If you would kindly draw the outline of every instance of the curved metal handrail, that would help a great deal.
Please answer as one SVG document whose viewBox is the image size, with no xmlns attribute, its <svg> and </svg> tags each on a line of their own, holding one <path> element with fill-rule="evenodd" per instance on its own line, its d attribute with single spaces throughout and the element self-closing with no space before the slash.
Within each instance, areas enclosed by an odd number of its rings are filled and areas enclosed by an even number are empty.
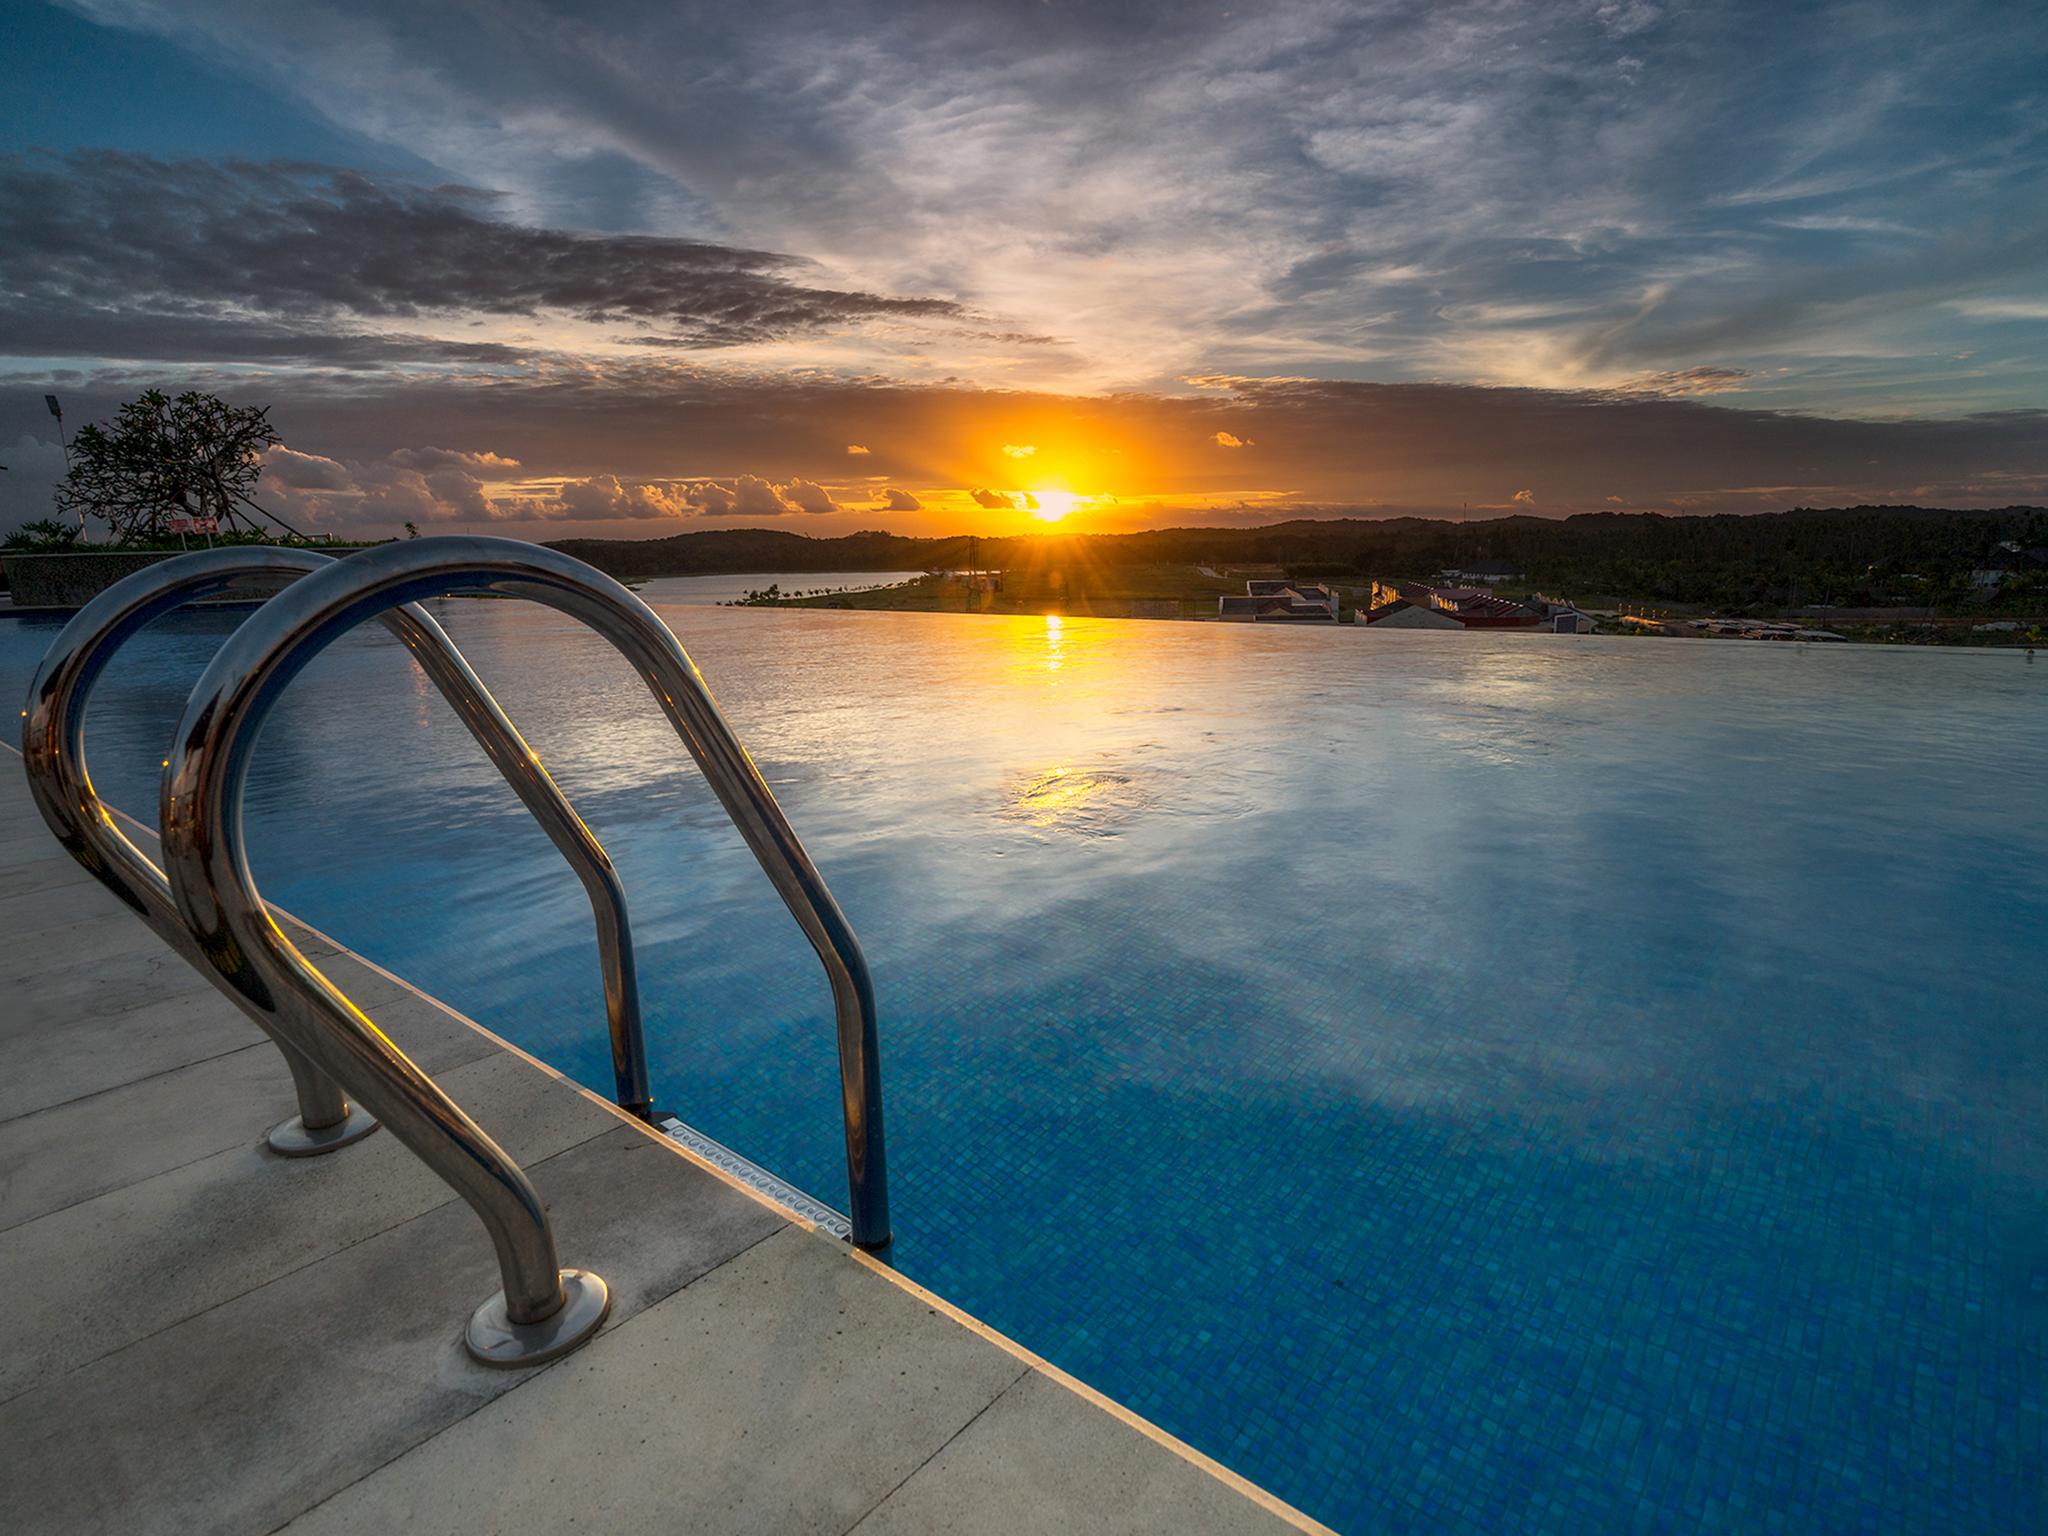
<svg viewBox="0 0 2048 1536">
<path fill-rule="evenodd" d="M 515 1162 L 320 973 L 267 918 L 247 861 L 239 814 L 256 729 L 292 678 L 326 645 L 358 623 L 400 604 L 457 590 L 488 591 L 540 601 L 592 627 L 632 662 L 821 959 L 835 995 L 853 1240 L 872 1249 L 890 1239 L 875 1011 L 871 980 L 858 941 L 750 757 L 727 726 L 685 650 L 652 610 L 616 581 L 559 552 L 506 539 L 467 537 L 410 541 L 369 551 L 306 578 L 269 603 L 232 635 L 199 681 L 177 730 L 163 780 L 162 821 L 166 870 L 177 905 L 212 964 L 314 1062 L 347 1086 L 478 1213 L 496 1248 L 505 1290 L 478 1310 L 466 1335 L 472 1352 L 492 1363 L 526 1363 L 580 1343 L 602 1321 L 601 1280 L 559 1268 L 551 1225 L 529 1180 Z"/>
<path fill-rule="evenodd" d="M 271 591 L 334 562 L 314 551 L 244 546 L 203 551 L 160 562 L 111 586 L 74 615 L 48 651 L 33 681 L 23 716 L 23 756 L 33 798 L 62 846 L 181 956 L 220 986 L 277 1043 L 294 1079 L 301 1114 L 271 1130 L 269 1144 L 284 1155 L 305 1156 L 334 1150 L 376 1130 L 376 1119 L 350 1106 L 345 1095 L 209 964 L 176 908 L 165 875 L 123 832 L 92 786 L 84 748 L 84 720 L 90 692 L 118 647 L 149 623 L 188 602 L 224 591 Z M 591 899 L 598 936 L 619 1102 L 645 1119 L 651 1112 L 637 985 L 623 890 L 604 850 L 542 769 L 438 623 L 410 604 L 383 616 L 578 873 Z"/>
</svg>

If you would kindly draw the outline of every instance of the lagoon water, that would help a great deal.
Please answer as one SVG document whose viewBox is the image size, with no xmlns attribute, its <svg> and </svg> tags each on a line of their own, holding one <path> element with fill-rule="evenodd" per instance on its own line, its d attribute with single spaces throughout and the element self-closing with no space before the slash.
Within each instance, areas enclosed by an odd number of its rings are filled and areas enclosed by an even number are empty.
<svg viewBox="0 0 2048 1536">
<path fill-rule="evenodd" d="M 899 1268 L 1341 1531 L 1761 1529 L 2003 1533 L 2048 1527 L 2048 815 L 2048 665 L 2012 653 L 712 608 L 701 583 L 645 587 L 698 661 L 864 940 L 880 996 Z M 249 806 L 257 877 L 275 901 L 603 1092 L 610 1082 L 594 941 L 580 888 L 432 691 L 382 632 L 357 630 L 298 679 L 260 744 Z M 844 1200 L 829 999 L 820 968 L 626 665 L 573 621 L 528 604 L 454 601 L 435 610 L 614 855 L 631 894 L 659 1103 L 834 1205 Z M 131 643 L 102 685 L 89 733 L 95 780 L 113 803 L 154 819 L 155 768 L 186 691 L 234 616 L 180 614 Z M 0 682 L 20 696 L 54 625 L 0 621 Z"/>
</svg>

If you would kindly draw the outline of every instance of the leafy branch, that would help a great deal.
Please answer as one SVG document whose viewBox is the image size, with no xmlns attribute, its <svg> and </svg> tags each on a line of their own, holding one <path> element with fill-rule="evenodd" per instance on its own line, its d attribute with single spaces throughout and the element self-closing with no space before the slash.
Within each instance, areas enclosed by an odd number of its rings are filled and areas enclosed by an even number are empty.
<svg viewBox="0 0 2048 1536">
<path fill-rule="evenodd" d="M 213 395 L 189 391 L 173 399 L 153 389 L 121 408 L 111 425 L 86 425 L 72 439 L 69 470 L 56 491 L 60 512 L 103 518 L 119 542 L 141 542 L 163 537 L 168 518 L 211 517 L 231 529 L 259 530 L 258 516 L 294 534 L 298 532 L 252 499 L 266 449 L 280 441 L 265 408 L 233 406 Z"/>
</svg>

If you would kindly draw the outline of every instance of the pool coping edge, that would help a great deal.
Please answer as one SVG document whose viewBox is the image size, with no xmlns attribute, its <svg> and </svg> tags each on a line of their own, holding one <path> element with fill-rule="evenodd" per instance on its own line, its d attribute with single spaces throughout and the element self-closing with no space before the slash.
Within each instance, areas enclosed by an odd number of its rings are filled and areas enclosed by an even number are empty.
<svg viewBox="0 0 2048 1536">
<path fill-rule="evenodd" d="M 1337 1532 L 935 1292 L 895 1270 L 886 1260 L 854 1247 L 836 1227 L 843 1216 L 670 1113 L 688 1140 L 641 1120 L 449 1004 L 285 909 L 266 903 L 274 913 L 468 1029 L 558 1081 L 617 1120 L 802 1229 L 836 1240 L 851 1260 L 1063 1388 L 1076 1395 L 1307 1536 L 1338 1536 Z M 119 807 L 106 805 L 109 813 L 158 844 L 160 832 Z M 15 744 L 0 740 L 0 745 L 19 762 L 24 756 Z M 699 1143 L 720 1153 L 734 1165 L 697 1148 Z M 821 1221 L 808 1207 L 835 1219 Z M 797 1198 L 777 1198 L 782 1190 Z"/>
</svg>

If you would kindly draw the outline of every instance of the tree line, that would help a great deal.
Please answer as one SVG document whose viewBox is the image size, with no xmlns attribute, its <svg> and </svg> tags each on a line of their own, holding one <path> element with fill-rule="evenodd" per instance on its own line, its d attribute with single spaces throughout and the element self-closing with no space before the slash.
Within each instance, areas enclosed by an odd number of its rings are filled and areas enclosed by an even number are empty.
<svg viewBox="0 0 2048 1536">
<path fill-rule="evenodd" d="M 1846 606 L 1956 602 L 1971 589 L 1971 572 L 1997 562 L 2005 542 L 2036 550 L 2048 544 L 2048 507 L 2018 506 L 1989 510 L 1862 506 L 1742 515 L 1586 514 L 1559 519 L 1519 516 L 1475 522 L 1417 518 L 1301 520 L 1244 528 L 1173 528 L 1125 534 L 1052 534 L 989 538 L 919 538 L 874 531 L 821 539 L 775 529 L 713 529 L 647 541 L 565 540 L 554 546 L 624 578 L 743 572 L 961 568 L 973 558 L 988 569 L 1021 569 L 1056 559 L 1104 565 L 1272 565 L 1305 577 L 1420 579 L 1481 560 L 1505 560 L 1524 571 L 1527 585 L 1567 594 L 1730 608 L 1773 608 L 1825 602 Z"/>
</svg>

